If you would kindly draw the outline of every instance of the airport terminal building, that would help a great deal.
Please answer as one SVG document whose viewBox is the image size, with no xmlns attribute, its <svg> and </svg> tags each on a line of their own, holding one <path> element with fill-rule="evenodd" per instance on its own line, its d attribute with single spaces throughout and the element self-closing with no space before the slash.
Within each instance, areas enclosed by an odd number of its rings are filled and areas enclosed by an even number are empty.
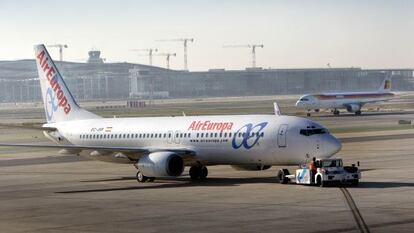
<svg viewBox="0 0 414 233">
<path fill-rule="evenodd" d="M 109 100 L 179 98 L 192 98 L 238 96 L 278 95 L 283 94 L 299 94 L 319 92 L 354 91 L 360 91 L 377 90 L 385 75 L 392 75 L 393 91 L 414 91 L 413 69 L 391 69 L 383 70 L 379 69 L 343 68 L 275 69 L 248 68 L 244 70 L 235 70 L 213 69 L 208 71 L 196 72 L 170 70 L 158 67 L 127 63 L 107 63 L 91 61 L 87 63 L 57 62 L 60 71 L 75 97 L 80 100 Z M 37 77 L 36 65 L 34 60 L 21 60 L 19 61 L 0 61 L 0 102 L 28 102 L 41 100 L 40 86 Z"/>
</svg>

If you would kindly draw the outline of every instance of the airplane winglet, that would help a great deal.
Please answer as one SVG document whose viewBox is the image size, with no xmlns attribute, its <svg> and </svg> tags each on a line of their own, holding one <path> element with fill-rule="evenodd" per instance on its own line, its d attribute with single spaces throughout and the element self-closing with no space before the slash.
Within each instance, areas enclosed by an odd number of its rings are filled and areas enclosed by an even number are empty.
<svg viewBox="0 0 414 233">
<path fill-rule="evenodd" d="M 282 115 L 280 109 L 280 108 L 277 102 L 274 102 L 274 112 L 276 116 L 278 116 Z"/>
</svg>

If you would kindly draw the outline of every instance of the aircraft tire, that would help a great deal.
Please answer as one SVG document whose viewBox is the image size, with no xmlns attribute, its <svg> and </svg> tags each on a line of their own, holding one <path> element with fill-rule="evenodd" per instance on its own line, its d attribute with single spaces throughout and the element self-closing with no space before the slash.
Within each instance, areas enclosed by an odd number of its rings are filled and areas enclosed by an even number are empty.
<svg viewBox="0 0 414 233">
<path fill-rule="evenodd" d="M 357 111 L 356 110 L 355 115 L 361 115 L 361 111 Z"/>
<path fill-rule="evenodd" d="M 148 182 L 154 182 L 155 178 L 156 177 L 148 177 Z"/>
<path fill-rule="evenodd" d="M 147 181 L 148 177 L 145 176 L 141 173 L 143 172 L 138 171 L 136 175 L 136 178 L 138 182 L 143 183 Z"/>
<path fill-rule="evenodd" d="M 192 166 L 191 168 L 190 166 L 189 174 L 191 179 L 193 180 L 197 180 L 201 178 L 201 172 L 202 174 L 201 170 L 202 170 L 201 166 Z"/>
<path fill-rule="evenodd" d="M 207 166 L 206 168 L 205 166 L 201 168 L 200 171 L 200 179 L 206 179 L 208 175 L 208 171 Z"/>
<path fill-rule="evenodd" d="M 288 179 L 286 176 L 287 175 L 289 175 L 289 171 L 286 169 L 281 169 L 278 171 L 278 175 L 279 183 L 283 184 L 287 184 L 289 180 Z"/>
</svg>

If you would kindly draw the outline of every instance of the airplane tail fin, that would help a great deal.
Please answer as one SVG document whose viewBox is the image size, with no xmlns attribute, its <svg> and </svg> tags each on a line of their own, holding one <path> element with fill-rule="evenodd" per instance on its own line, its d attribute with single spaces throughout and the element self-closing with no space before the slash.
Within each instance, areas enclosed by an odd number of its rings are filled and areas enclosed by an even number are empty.
<svg viewBox="0 0 414 233">
<path fill-rule="evenodd" d="M 35 52 L 35 57 L 42 94 L 47 122 L 50 123 L 64 121 L 99 118 L 100 117 L 81 108 L 76 102 L 48 52 L 45 46 L 42 44 L 34 46 Z"/>
<path fill-rule="evenodd" d="M 386 76 L 383 81 L 378 91 L 381 92 L 390 92 L 391 90 L 391 75 L 386 75 Z"/>
</svg>

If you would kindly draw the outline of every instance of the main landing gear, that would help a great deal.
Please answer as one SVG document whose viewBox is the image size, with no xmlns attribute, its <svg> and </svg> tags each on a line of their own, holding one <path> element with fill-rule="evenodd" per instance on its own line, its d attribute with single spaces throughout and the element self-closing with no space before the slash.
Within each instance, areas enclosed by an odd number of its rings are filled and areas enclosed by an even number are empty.
<svg viewBox="0 0 414 233">
<path fill-rule="evenodd" d="M 202 180 L 206 179 L 208 174 L 208 170 L 207 167 L 199 165 L 195 165 L 197 166 L 192 166 L 189 171 L 189 174 L 192 180 Z"/>
<path fill-rule="evenodd" d="M 192 180 L 203 180 L 207 178 L 208 174 L 208 170 L 206 166 L 199 165 L 195 165 L 190 168 L 189 173 Z M 137 171 L 136 176 L 137 181 L 141 183 L 148 182 L 153 182 L 155 179 L 155 177 L 148 177 L 144 175 L 141 171 Z"/>
<path fill-rule="evenodd" d="M 307 112 L 306 116 L 307 114 L 307 117 L 309 117 L 311 116 L 311 109 L 308 109 Z M 315 114 L 316 113 L 320 112 L 320 109 L 314 109 Z"/>
<path fill-rule="evenodd" d="M 147 181 L 149 182 L 153 182 L 155 179 L 155 177 L 148 177 L 143 175 L 142 172 L 138 171 L 136 174 L 136 178 L 138 182 L 142 183 Z"/>
<path fill-rule="evenodd" d="M 337 116 L 341 113 L 340 112 L 338 109 L 334 109 L 333 112 L 334 115 Z"/>
</svg>

